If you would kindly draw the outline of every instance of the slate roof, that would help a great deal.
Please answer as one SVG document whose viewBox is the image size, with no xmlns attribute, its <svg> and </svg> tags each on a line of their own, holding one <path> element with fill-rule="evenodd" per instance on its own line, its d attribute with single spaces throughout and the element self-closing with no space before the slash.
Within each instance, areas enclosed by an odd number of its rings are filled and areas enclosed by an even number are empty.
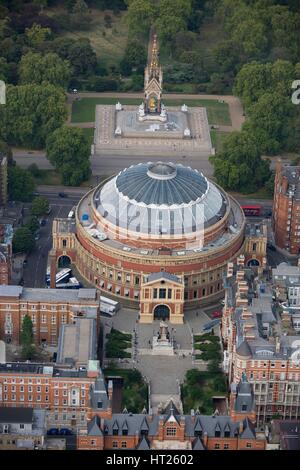
<svg viewBox="0 0 300 470">
<path fill-rule="evenodd" d="M 252 355 L 251 349 L 249 345 L 247 340 L 244 340 L 239 346 L 236 351 L 236 352 L 238 355 L 247 357 Z"/>
<path fill-rule="evenodd" d="M 88 430 L 88 435 L 91 436 L 103 436 L 103 433 L 100 426 L 100 419 L 98 416 L 94 416 L 87 426 Z"/>
<path fill-rule="evenodd" d="M 150 282 L 155 281 L 161 279 L 165 279 L 173 282 L 182 283 L 182 280 L 180 279 L 176 276 L 170 273 L 164 271 L 161 271 L 150 274 L 147 278 L 147 282 Z"/>
<path fill-rule="evenodd" d="M 138 450 L 149 450 L 150 448 L 150 444 L 149 442 L 145 437 L 144 435 L 143 437 L 136 448 Z"/>
<path fill-rule="evenodd" d="M 198 437 L 193 441 L 192 448 L 194 450 L 205 450 L 204 446 L 200 438 Z"/>
<path fill-rule="evenodd" d="M 34 412 L 33 408 L 26 408 L 18 407 L 14 408 L 10 407 L 0 407 L 0 423 L 8 424 L 11 423 L 33 423 L 33 416 Z"/>
</svg>

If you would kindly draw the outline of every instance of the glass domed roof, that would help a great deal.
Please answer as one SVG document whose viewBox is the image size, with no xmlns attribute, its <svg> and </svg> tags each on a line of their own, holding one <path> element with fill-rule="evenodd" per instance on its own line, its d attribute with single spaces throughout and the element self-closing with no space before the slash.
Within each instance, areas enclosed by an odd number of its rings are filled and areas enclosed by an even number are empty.
<svg viewBox="0 0 300 470">
<path fill-rule="evenodd" d="M 187 204 L 198 199 L 204 195 L 208 189 L 208 183 L 205 177 L 200 173 L 182 165 L 176 165 L 169 163 L 157 162 L 159 163 L 142 164 L 131 167 L 119 174 L 116 180 L 116 186 L 119 192 L 130 199 L 140 203 L 162 205 Z"/>
<path fill-rule="evenodd" d="M 189 167 L 177 164 L 161 162 L 153 163 L 149 162 L 131 166 L 120 173 L 95 191 L 94 196 L 94 205 L 102 217 L 116 226 L 128 229 L 132 232 L 155 235 L 170 235 L 174 236 L 188 234 L 198 231 L 215 223 L 223 217 L 226 211 L 227 197 L 201 173 Z"/>
</svg>

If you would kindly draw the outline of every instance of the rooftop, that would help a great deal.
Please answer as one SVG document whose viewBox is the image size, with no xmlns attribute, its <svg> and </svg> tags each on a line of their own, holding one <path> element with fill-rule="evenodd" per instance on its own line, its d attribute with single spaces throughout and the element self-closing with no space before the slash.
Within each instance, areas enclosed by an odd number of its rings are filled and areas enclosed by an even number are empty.
<svg viewBox="0 0 300 470">
<path fill-rule="evenodd" d="M 20 286 L 0 285 L 0 297 L 16 297 L 26 301 L 55 302 L 67 302 L 74 303 L 72 302 L 92 301 L 96 301 L 97 295 L 97 289 L 64 289 L 32 288 L 28 288 Z"/>
<path fill-rule="evenodd" d="M 57 363 L 61 363 L 74 364 L 78 363 L 87 364 L 90 359 L 95 359 L 96 355 L 96 347 L 97 343 L 96 332 L 96 320 L 85 318 L 77 318 L 75 324 L 62 325 L 61 331 L 59 337 L 58 351 L 57 358 Z"/>
</svg>

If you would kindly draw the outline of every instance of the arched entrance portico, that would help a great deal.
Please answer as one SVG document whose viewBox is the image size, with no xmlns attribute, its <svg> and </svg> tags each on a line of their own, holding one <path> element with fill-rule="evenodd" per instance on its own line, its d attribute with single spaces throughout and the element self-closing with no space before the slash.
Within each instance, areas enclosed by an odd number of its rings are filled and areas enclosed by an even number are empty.
<svg viewBox="0 0 300 470">
<path fill-rule="evenodd" d="M 252 259 L 248 261 L 247 266 L 259 267 L 260 266 L 260 262 L 256 259 Z"/>
<path fill-rule="evenodd" d="M 159 304 L 161 305 L 157 305 L 154 309 L 154 320 L 168 320 L 170 317 L 170 310 L 168 306 L 163 304 Z"/>
<path fill-rule="evenodd" d="M 71 261 L 70 257 L 66 255 L 63 255 L 58 258 L 58 268 L 66 268 L 70 267 L 71 263 Z"/>
</svg>

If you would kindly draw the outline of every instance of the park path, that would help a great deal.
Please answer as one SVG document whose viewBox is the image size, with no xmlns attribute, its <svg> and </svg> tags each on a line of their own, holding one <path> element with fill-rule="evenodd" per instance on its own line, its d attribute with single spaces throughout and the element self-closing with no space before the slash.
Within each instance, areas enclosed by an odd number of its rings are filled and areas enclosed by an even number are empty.
<svg viewBox="0 0 300 470">
<path fill-rule="evenodd" d="M 225 132 L 240 131 L 245 118 L 243 108 L 239 98 L 232 95 L 223 95 L 201 94 L 186 94 L 164 93 L 164 97 L 167 99 L 181 99 L 193 100 L 197 99 L 208 100 L 220 100 L 226 102 L 229 107 L 229 112 L 231 120 L 231 126 L 219 126 L 219 130 Z M 79 95 L 82 98 L 116 98 L 120 99 L 125 98 L 138 98 L 143 99 L 142 93 L 129 93 L 107 92 L 81 92 Z M 72 102 L 78 98 L 78 95 L 69 94 L 68 95 L 68 103 L 71 107 Z M 83 127 L 81 123 L 75 123 L 79 127 Z M 71 115 L 69 115 L 69 120 L 71 119 Z"/>
</svg>

